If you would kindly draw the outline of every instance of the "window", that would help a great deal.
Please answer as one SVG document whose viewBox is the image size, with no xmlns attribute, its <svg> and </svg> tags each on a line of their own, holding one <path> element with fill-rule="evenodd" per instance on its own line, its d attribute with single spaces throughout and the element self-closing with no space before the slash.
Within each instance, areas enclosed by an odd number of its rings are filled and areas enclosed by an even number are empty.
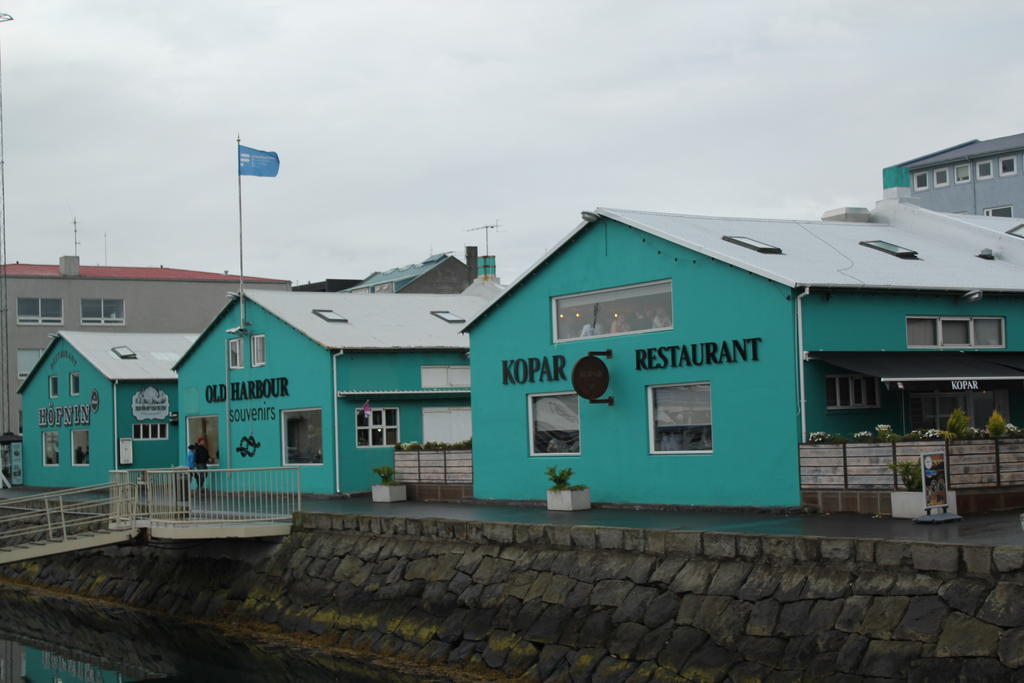
<svg viewBox="0 0 1024 683">
<path fill-rule="evenodd" d="M 431 314 L 449 323 L 462 323 L 466 322 L 464 318 L 449 311 L 431 311 Z"/>
<path fill-rule="evenodd" d="M 530 428 L 530 455 L 535 456 L 564 455 L 580 455 L 580 445 L 579 398 L 574 392 L 569 393 L 534 395 L 528 397 Z"/>
<path fill-rule="evenodd" d="M 470 366 L 465 365 L 457 366 L 421 366 L 421 386 L 425 388 L 470 387 Z"/>
<path fill-rule="evenodd" d="M 949 176 L 948 169 L 945 168 L 941 169 L 936 169 L 933 174 L 934 187 L 945 187 L 949 185 Z"/>
<path fill-rule="evenodd" d="M 826 405 L 828 409 L 849 408 L 878 408 L 878 389 L 877 378 L 860 375 L 836 375 L 826 377 Z"/>
<path fill-rule="evenodd" d="M 774 254 L 782 254 L 781 248 L 744 236 L 722 236 L 723 240 L 761 253 Z"/>
<path fill-rule="evenodd" d="M 48 381 L 49 393 L 49 397 L 52 398 L 57 397 L 58 393 L 58 380 L 57 376 L 49 376 Z"/>
<path fill-rule="evenodd" d="M 80 395 L 80 376 L 78 372 L 74 372 L 69 374 L 69 391 L 70 395 L 75 396 Z"/>
<path fill-rule="evenodd" d="M 663 281 L 654 283 L 615 288 L 553 298 L 555 341 L 565 341 L 594 336 L 608 336 L 673 328 L 671 282 Z"/>
<path fill-rule="evenodd" d="M 913 174 L 913 184 L 915 190 L 924 190 L 928 189 L 928 172 L 921 172 Z"/>
<path fill-rule="evenodd" d="M 976 171 L 978 179 L 989 179 L 993 177 L 993 164 L 990 160 L 976 163 Z"/>
<path fill-rule="evenodd" d="M 119 359 L 137 359 L 137 355 L 132 348 L 128 346 L 120 345 L 111 348 L 111 352 Z"/>
<path fill-rule="evenodd" d="M 285 459 L 285 465 L 311 464 L 318 465 L 323 464 L 323 447 L 321 409 L 309 409 L 282 411 L 283 435 Z"/>
<path fill-rule="evenodd" d="M 17 302 L 17 324 L 63 324 L 62 300 L 58 298 L 26 298 L 18 297 Z"/>
<path fill-rule="evenodd" d="M 860 245 L 875 249 L 903 259 L 916 259 L 918 255 L 916 251 L 882 240 L 874 240 L 870 241 L 863 241 L 859 242 Z"/>
<path fill-rule="evenodd" d="M 1006 389 L 952 392 L 944 391 L 915 392 L 910 394 L 910 429 L 945 429 L 949 416 L 956 408 L 960 408 L 968 417 L 971 426 L 977 429 L 985 428 L 989 417 L 995 409 L 1004 415 L 1009 414 L 1009 393 Z"/>
<path fill-rule="evenodd" d="M 651 453 L 703 453 L 712 451 L 712 428 L 710 390 L 709 382 L 648 387 L 648 397 Z"/>
<path fill-rule="evenodd" d="M 102 325 L 106 324 L 123 325 L 125 321 L 124 304 L 123 299 L 81 299 L 81 321 L 82 325 L 91 324 L 97 324 Z"/>
<path fill-rule="evenodd" d="M 43 445 L 43 466 L 58 466 L 60 458 L 59 454 L 58 431 L 42 431 Z"/>
<path fill-rule="evenodd" d="M 424 407 L 422 411 L 423 427 L 423 442 L 457 443 L 471 439 L 471 409 L 467 407 L 444 407 L 440 408 Z"/>
<path fill-rule="evenodd" d="M 242 338 L 231 338 L 228 342 L 229 367 L 232 369 L 239 369 L 243 368 L 242 343 L 243 345 Z"/>
<path fill-rule="evenodd" d="M 907 330 L 907 347 L 958 347 L 981 348 L 1001 348 L 1005 346 L 1004 318 L 998 317 L 933 317 L 915 316 L 906 318 Z"/>
<path fill-rule="evenodd" d="M 366 410 L 360 408 L 355 411 L 357 447 L 378 447 L 396 445 L 399 441 L 399 412 L 397 408 L 378 408 Z"/>
<path fill-rule="evenodd" d="M 1002 206 L 998 207 L 988 208 L 984 209 L 984 216 L 1012 217 L 1012 206 Z"/>
<path fill-rule="evenodd" d="M 954 169 L 954 175 L 955 183 L 963 183 L 971 181 L 970 168 L 969 164 L 956 165 Z"/>
<path fill-rule="evenodd" d="M 72 466 L 85 466 L 89 465 L 89 430 L 74 430 L 71 432 L 72 438 Z"/>
<path fill-rule="evenodd" d="M 999 160 L 1000 175 L 1003 176 L 1015 175 L 1017 171 L 1016 157 L 1013 156 L 1009 157 L 1004 157 Z"/>
<path fill-rule="evenodd" d="M 347 319 L 342 316 L 335 311 L 330 309 L 313 309 L 312 313 L 318 317 L 328 322 L 347 323 Z"/>
<path fill-rule="evenodd" d="M 42 354 L 43 349 L 17 349 L 17 371 L 19 379 L 27 377 L 27 376 Z"/>
<path fill-rule="evenodd" d="M 266 339 L 265 335 L 256 335 L 251 338 L 251 363 L 252 367 L 259 367 L 266 365 Z"/>
<path fill-rule="evenodd" d="M 388 282 L 382 284 L 373 286 L 372 293 L 395 293 L 395 282 Z"/>
<path fill-rule="evenodd" d="M 133 426 L 133 440 L 145 441 L 156 440 L 166 440 L 168 437 L 167 423 L 135 423 Z"/>
</svg>

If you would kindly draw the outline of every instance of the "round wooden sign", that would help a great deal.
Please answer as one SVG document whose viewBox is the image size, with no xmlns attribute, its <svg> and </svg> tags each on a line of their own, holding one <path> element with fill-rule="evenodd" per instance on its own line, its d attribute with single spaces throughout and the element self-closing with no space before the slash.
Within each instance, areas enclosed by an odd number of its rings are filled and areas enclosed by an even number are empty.
<svg viewBox="0 0 1024 683">
<path fill-rule="evenodd" d="M 589 399 L 597 399 L 607 390 L 609 383 L 609 371 L 604 362 L 599 357 L 587 355 L 581 358 L 575 363 L 572 372 L 572 386 L 579 396 Z"/>
</svg>

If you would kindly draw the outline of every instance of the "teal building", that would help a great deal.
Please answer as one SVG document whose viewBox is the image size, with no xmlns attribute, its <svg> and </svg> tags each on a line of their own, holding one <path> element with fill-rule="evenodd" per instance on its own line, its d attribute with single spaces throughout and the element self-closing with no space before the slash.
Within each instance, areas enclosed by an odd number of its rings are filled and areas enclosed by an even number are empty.
<svg viewBox="0 0 1024 683">
<path fill-rule="evenodd" d="M 461 441 L 470 438 L 468 337 L 460 330 L 490 299 L 476 295 L 386 294 L 376 295 L 331 293 L 253 291 L 229 301 L 178 363 L 181 421 L 180 450 L 204 436 L 214 462 L 222 467 L 243 468 L 301 466 L 302 491 L 323 494 L 367 491 L 376 479 L 372 468 L 393 464 L 394 446 L 400 442 Z"/>
<path fill-rule="evenodd" d="M 197 337 L 192 334 L 121 333 L 64 331 L 56 333 L 20 387 L 24 414 L 22 454 L 23 484 L 31 486 L 67 488 L 108 482 L 110 470 L 164 468 L 179 464 L 178 406 L 177 379 L 172 367 Z"/>
<path fill-rule="evenodd" d="M 942 427 L 954 407 L 964 408 L 975 426 L 983 426 L 995 408 L 1010 420 L 1024 420 L 1024 226 L 1014 219 L 942 214 L 889 198 L 872 210 L 849 208 L 830 212 L 820 221 L 739 219 L 606 209 L 584 212 L 584 221 L 470 322 L 474 440 L 474 489 L 477 499 L 543 499 L 548 466 L 573 468 L 572 483 L 587 484 L 596 503 L 785 507 L 800 505 L 798 445 L 817 431 L 850 435 L 886 423 L 899 433 Z"/>
</svg>

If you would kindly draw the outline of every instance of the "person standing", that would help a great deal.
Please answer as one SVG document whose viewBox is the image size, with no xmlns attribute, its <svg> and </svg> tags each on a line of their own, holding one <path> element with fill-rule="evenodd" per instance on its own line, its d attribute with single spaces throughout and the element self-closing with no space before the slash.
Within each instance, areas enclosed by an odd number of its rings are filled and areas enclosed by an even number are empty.
<svg viewBox="0 0 1024 683">
<path fill-rule="evenodd" d="M 198 477 L 198 489 L 202 490 L 206 477 L 205 470 L 207 470 L 209 459 L 209 453 L 205 445 L 205 438 L 199 436 L 194 447 L 195 468 L 199 470 Z"/>
</svg>

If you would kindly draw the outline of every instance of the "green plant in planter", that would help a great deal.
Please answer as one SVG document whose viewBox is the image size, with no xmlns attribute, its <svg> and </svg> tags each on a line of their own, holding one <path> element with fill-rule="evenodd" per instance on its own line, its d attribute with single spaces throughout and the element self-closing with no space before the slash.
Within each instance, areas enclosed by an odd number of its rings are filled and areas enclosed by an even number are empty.
<svg viewBox="0 0 1024 683">
<path fill-rule="evenodd" d="M 395 471 L 393 467 L 386 465 L 385 466 L 375 467 L 372 471 L 380 477 L 382 485 L 391 486 L 396 486 L 400 484 L 395 478 Z"/>
<path fill-rule="evenodd" d="M 896 472 L 903 486 L 909 491 L 921 491 L 921 470 L 919 461 L 900 461 L 888 465 L 888 468 Z"/>
<path fill-rule="evenodd" d="M 574 471 L 570 468 L 565 468 L 561 470 L 557 470 L 555 466 L 549 466 L 546 471 L 546 475 L 553 484 L 549 490 L 556 491 L 561 491 L 568 490 L 572 491 L 583 490 L 587 488 L 585 485 L 570 485 L 569 481 Z"/>
<path fill-rule="evenodd" d="M 957 408 L 952 411 L 947 421 L 946 431 L 950 436 L 950 438 L 964 438 L 968 431 L 969 427 L 969 419 L 962 409 Z"/>
<path fill-rule="evenodd" d="M 1007 424 L 1005 420 L 998 410 L 994 410 L 992 414 L 989 418 L 986 425 L 989 435 L 994 438 L 997 438 L 1005 435 L 1007 431 Z"/>
</svg>

